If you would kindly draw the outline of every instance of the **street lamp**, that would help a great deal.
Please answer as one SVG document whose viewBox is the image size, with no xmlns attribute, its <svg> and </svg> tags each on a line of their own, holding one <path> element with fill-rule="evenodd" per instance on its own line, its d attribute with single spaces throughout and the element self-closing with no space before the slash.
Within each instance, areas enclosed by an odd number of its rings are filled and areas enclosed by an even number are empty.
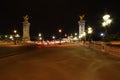
<svg viewBox="0 0 120 80">
<path fill-rule="evenodd" d="M 83 35 L 84 41 L 85 44 L 86 40 L 86 32 L 83 32 L 82 37 Z"/>
<path fill-rule="evenodd" d="M 102 26 L 105 27 L 105 38 L 104 36 L 105 41 L 108 41 L 108 29 L 112 21 L 112 19 L 110 19 L 110 15 L 108 14 L 107 14 L 103 16 L 103 21 Z"/>
<path fill-rule="evenodd" d="M 104 33 L 100 33 L 100 36 L 103 37 L 104 35 Z"/>
<path fill-rule="evenodd" d="M 74 33 L 75 36 L 77 36 L 77 33 Z"/>
<path fill-rule="evenodd" d="M 42 34 L 40 32 L 38 35 L 39 37 L 40 42 L 42 39 Z"/>
<path fill-rule="evenodd" d="M 91 35 L 93 31 L 94 30 L 90 27 L 88 27 L 88 30 L 89 38 L 88 39 L 90 43 L 91 40 Z"/>
<path fill-rule="evenodd" d="M 38 35 L 40 38 L 42 36 L 40 32 Z"/>
<path fill-rule="evenodd" d="M 13 36 L 11 34 L 9 38 L 12 40 L 13 40 Z"/>
<path fill-rule="evenodd" d="M 86 35 L 86 32 L 83 32 L 83 37 L 87 36 Z"/>
<path fill-rule="evenodd" d="M 61 44 L 61 37 L 62 29 L 59 29 L 58 31 L 60 35 L 60 46 Z"/>
<path fill-rule="evenodd" d="M 17 32 L 17 30 L 12 31 L 14 32 L 15 35 Z"/>
<path fill-rule="evenodd" d="M 19 33 L 18 35 L 17 33 L 15 37 L 20 37 Z"/>
<path fill-rule="evenodd" d="M 17 30 L 15 30 L 13 31 L 14 35 L 14 43 L 16 46 L 17 41 L 16 40 L 16 36 Z"/>
<path fill-rule="evenodd" d="M 55 40 L 55 36 L 52 36 L 52 39 Z"/>
<path fill-rule="evenodd" d="M 92 34 L 93 31 L 91 27 L 88 27 L 88 34 Z"/>
<path fill-rule="evenodd" d="M 59 32 L 62 32 L 62 29 L 59 29 Z"/>
<path fill-rule="evenodd" d="M 67 34 L 65 34 L 65 39 L 67 36 Z"/>
</svg>

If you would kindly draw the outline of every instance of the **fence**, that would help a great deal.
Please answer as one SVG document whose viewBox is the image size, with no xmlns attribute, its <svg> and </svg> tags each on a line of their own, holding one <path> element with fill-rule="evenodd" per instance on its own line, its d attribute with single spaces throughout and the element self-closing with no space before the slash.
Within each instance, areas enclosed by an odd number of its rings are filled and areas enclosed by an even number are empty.
<svg viewBox="0 0 120 80">
<path fill-rule="evenodd" d="M 88 43 L 90 42 L 86 42 L 85 45 L 86 47 L 93 48 L 93 49 L 101 51 L 115 56 L 120 57 L 120 41 L 116 42 L 110 42 L 110 44 L 105 43 L 100 41 L 91 41 L 93 42 Z"/>
</svg>

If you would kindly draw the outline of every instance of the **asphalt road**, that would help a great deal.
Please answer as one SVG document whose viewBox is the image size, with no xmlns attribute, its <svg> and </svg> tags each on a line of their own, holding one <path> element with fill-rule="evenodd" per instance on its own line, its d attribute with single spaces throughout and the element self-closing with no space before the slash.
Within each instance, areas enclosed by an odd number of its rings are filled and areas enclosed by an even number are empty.
<svg viewBox="0 0 120 80">
<path fill-rule="evenodd" d="M 78 44 L 75 44 L 71 45 L 67 45 L 49 46 L 6 46 L 0 46 L 0 80 L 120 80 L 120 59 L 113 57 L 107 54 L 103 53 L 90 49 L 83 47 Z"/>
</svg>

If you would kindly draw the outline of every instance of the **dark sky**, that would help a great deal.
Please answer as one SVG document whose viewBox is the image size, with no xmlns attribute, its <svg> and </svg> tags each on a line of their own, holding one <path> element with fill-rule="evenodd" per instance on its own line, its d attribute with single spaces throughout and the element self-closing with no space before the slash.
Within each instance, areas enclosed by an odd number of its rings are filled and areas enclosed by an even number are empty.
<svg viewBox="0 0 120 80">
<path fill-rule="evenodd" d="M 29 21 L 31 23 L 30 32 L 31 36 L 36 35 L 40 32 L 46 35 L 50 35 L 55 34 L 57 33 L 59 28 L 62 28 L 64 34 L 65 33 L 69 34 L 71 33 L 78 32 L 78 25 L 79 15 L 85 14 L 85 16 L 84 18 L 86 22 L 86 27 L 89 25 L 93 27 L 94 28 L 94 32 L 101 32 L 103 29 L 101 24 L 102 22 L 102 16 L 104 15 L 105 11 L 109 13 L 113 19 L 113 23 L 111 24 L 110 29 L 111 33 L 116 33 L 120 32 L 120 26 L 119 28 L 120 22 L 120 13 L 119 6 L 120 4 L 116 1 L 118 0 L 3 0 L 1 1 L 0 2 L 0 34 L 5 34 L 12 33 L 13 29 L 17 29 L 20 34 L 22 34 L 22 26 L 23 16 L 27 14 L 28 14 L 30 18 Z"/>
</svg>

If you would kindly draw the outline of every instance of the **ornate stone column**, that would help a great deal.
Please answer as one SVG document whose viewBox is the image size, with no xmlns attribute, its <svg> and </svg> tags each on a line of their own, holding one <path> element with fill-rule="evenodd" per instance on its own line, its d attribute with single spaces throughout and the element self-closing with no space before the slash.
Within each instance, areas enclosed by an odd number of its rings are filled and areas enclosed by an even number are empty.
<svg viewBox="0 0 120 80">
<path fill-rule="evenodd" d="M 23 22 L 23 41 L 26 41 L 24 42 L 29 41 L 30 41 L 30 23 L 28 21 L 29 18 L 27 14 L 26 16 L 23 17 L 24 21 Z"/>
<path fill-rule="evenodd" d="M 79 27 L 79 36 L 82 36 L 84 34 L 85 30 L 85 20 L 83 20 L 84 16 L 83 14 L 82 16 L 78 16 L 80 17 L 80 21 L 78 21 Z"/>
</svg>

